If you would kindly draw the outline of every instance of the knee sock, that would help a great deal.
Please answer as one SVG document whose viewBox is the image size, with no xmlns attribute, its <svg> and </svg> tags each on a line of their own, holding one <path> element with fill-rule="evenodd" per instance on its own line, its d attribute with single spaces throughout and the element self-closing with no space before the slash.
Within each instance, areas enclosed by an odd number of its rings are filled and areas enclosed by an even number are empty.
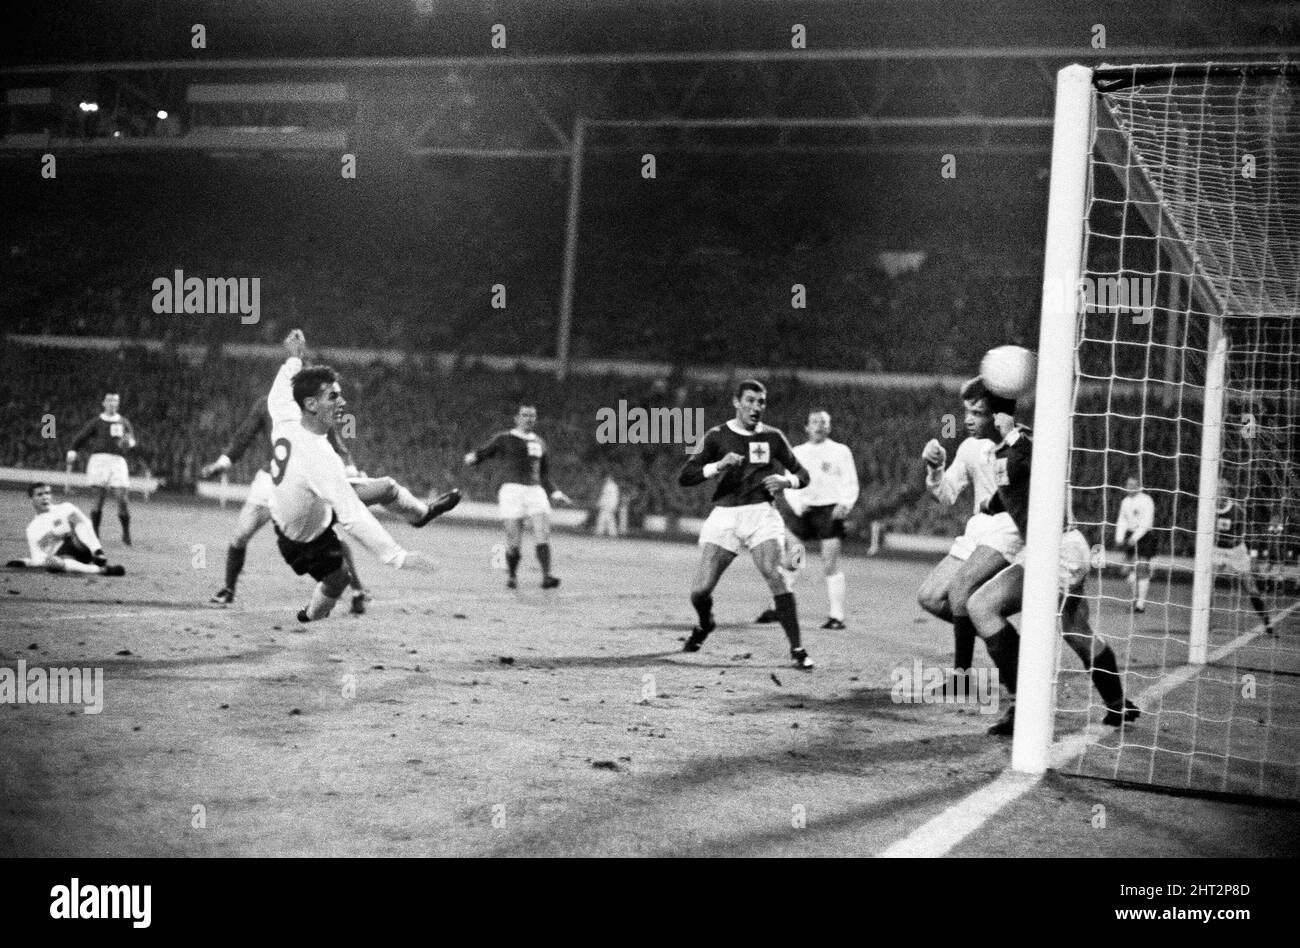
<svg viewBox="0 0 1300 948">
<path fill-rule="evenodd" d="M 541 566 L 544 578 L 551 576 L 551 552 L 549 543 L 537 543 L 535 549 L 536 555 L 539 563 Z"/>
<path fill-rule="evenodd" d="M 1265 624 L 1269 624 L 1269 615 L 1261 598 L 1256 595 L 1251 595 L 1250 600 L 1253 607 Z"/>
<path fill-rule="evenodd" d="M 516 575 L 521 558 L 521 552 L 519 547 L 513 547 L 507 549 L 505 557 L 509 575 L 513 579 Z"/>
<path fill-rule="evenodd" d="M 1001 631 L 986 639 L 985 643 L 990 656 L 999 671 L 1001 682 L 1011 694 L 1015 694 L 1018 665 L 1019 635 L 1014 626 L 1006 623 Z"/>
<path fill-rule="evenodd" d="M 712 614 L 712 606 L 713 602 L 711 593 L 705 592 L 693 592 L 690 597 L 692 605 L 697 612 L 699 628 L 706 632 L 710 631 L 714 625 Z"/>
<path fill-rule="evenodd" d="M 63 563 L 64 571 L 72 573 L 97 574 L 102 573 L 102 568 L 97 565 L 89 563 L 85 563 L 75 560 L 70 557 L 61 557 Z"/>
<path fill-rule="evenodd" d="M 398 513 L 410 522 L 415 522 L 427 514 L 428 510 L 428 505 L 418 499 L 404 486 L 397 485 L 395 499 L 386 504 L 386 508 Z"/>
<path fill-rule="evenodd" d="M 1145 607 L 1146 602 L 1151 581 L 1149 578 L 1145 578 L 1137 580 L 1136 595 L 1136 604 L 1140 607 Z"/>
<path fill-rule="evenodd" d="M 787 592 L 774 597 L 775 609 L 780 623 L 790 643 L 792 649 L 797 649 L 801 647 L 801 637 L 794 594 Z"/>
<path fill-rule="evenodd" d="M 130 544 L 130 515 L 125 505 L 118 510 L 118 518 L 121 525 L 122 537 L 125 543 Z"/>
<path fill-rule="evenodd" d="M 846 580 L 842 571 L 826 577 L 829 605 L 829 617 L 843 621 L 845 617 L 845 602 Z"/>
<path fill-rule="evenodd" d="M 954 658 L 953 665 L 954 669 L 969 670 L 973 664 L 976 638 L 978 637 L 975 625 L 968 615 L 953 616 L 952 620 L 954 640 Z"/>
<path fill-rule="evenodd" d="M 1107 644 L 1092 658 L 1090 672 L 1093 683 L 1103 701 L 1109 708 L 1122 709 L 1124 696 L 1122 682 L 1113 651 Z"/>
<path fill-rule="evenodd" d="M 90 516 L 91 524 L 97 536 L 100 531 L 100 527 L 102 516 L 102 506 L 96 508 L 91 511 Z"/>
<path fill-rule="evenodd" d="M 244 566 L 247 548 L 230 545 L 227 550 L 225 570 L 225 588 L 233 593 Z"/>
<path fill-rule="evenodd" d="M 323 583 L 318 583 L 313 592 L 312 599 L 306 610 L 308 617 L 313 621 L 327 617 L 338 600 L 338 596 L 329 596 Z"/>
<path fill-rule="evenodd" d="M 786 591 L 793 592 L 797 581 L 798 571 L 783 567 L 778 567 L 778 571 L 782 577 Z"/>
</svg>

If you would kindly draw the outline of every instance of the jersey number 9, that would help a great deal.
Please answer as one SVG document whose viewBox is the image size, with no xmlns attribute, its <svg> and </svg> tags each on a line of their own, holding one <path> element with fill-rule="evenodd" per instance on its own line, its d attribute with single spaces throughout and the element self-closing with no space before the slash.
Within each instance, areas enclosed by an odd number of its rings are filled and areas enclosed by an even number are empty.
<svg viewBox="0 0 1300 948">
<path fill-rule="evenodd" d="M 287 463 L 291 454 L 291 443 L 286 439 L 282 438 L 275 441 L 273 447 L 273 454 L 270 466 L 273 484 L 277 486 L 283 481 L 287 468 Z"/>
</svg>

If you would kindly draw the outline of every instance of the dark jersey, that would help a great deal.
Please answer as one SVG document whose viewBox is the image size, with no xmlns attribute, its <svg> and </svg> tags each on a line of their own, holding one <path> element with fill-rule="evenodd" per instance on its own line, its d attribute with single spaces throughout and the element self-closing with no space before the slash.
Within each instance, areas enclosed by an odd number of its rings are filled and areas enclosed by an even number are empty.
<svg viewBox="0 0 1300 948">
<path fill-rule="evenodd" d="M 130 422 L 123 416 L 117 416 L 113 421 L 105 420 L 102 415 L 91 420 L 78 432 L 71 445 L 72 451 L 81 451 L 84 445 L 89 454 L 113 454 L 125 456 L 128 450 L 126 446 L 133 437 L 133 430 Z"/>
<path fill-rule="evenodd" d="M 234 462 L 239 460 L 255 441 L 270 449 L 271 420 L 267 405 L 267 396 L 262 396 L 254 404 L 221 453 Z M 350 452 L 337 430 L 332 428 L 327 435 L 332 447 L 343 458 L 345 465 L 351 466 L 353 462 Z M 270 459 L 268 450 L 268 459 L 262 466 L 269 470 Z"/>
<path fill-rule="evenodd" d="M 504 483 L 542 486 L 549 495 L 556 490 L 550 479 L 546 444 L 535 432 L 525 435 L 513 430 L 498 432 L 487 442 L 473 452 L 475 464 L 493 457 L 501 457 L 505 468 Z"/>
<path fill-rule="evenodd" d="M 1244 543 L 1245 525 L 1245 512 L 1239 503 L 1231 502 L 1226 511 L 1216 511 L 1215 541 L 1217 546 L 1223 548 L 1233 548 Z"/>
<path fill-rule="evenodd" d="M 679 483 L 683 486 L 694 486 L 706 480 L 704 466 L 721 461 L 729 452 L 741 455 L 746 460 L 723 472 L 719 477 L 712 501 L 715 506 L 730 507 L 770 502 L 774 499 L 763 484 L 765 477 L 787 473 L 797 475 L 799 488 L 809 485 L 810 475 L 795 456 L 786 438 L 780 430 L 760 423 L 753 432 L 742 433 L 725 424 L 714 427 L 707 432 L 697 453 L 689 459 L 679 475 Z"/>
<path fill-rule="evenodd" d="M 996 494 L 987 503 L 987 513 L 1009 512 L 1023 539 L 1027 537 L 1027 525 L 1029 506 L 1030 474 L 1032 463 L 1032 434 L 1029 428 L 1017 425 L 994 450 Z"/>
</svg>

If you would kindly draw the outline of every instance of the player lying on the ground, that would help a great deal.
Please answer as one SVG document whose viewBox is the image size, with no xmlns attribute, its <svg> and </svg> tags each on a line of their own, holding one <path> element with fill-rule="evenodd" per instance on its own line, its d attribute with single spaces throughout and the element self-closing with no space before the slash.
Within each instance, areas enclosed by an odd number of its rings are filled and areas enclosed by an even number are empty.
<svg viewBox="0 0 1300 948">
<path fill-rule="evenodd" d="M 776 494 L 784 489 L 807 487 L 810 477 L 779 430 L 761 423 L 768 395 L 764 386 L 753 379 L 739 384 L 733 399 L 736 417 L 707 431 L 698 451 L 689 459 L 679 475 L 679 484 L 689 487 L 716 478 L 713 507 L 700 532 L 701 555 L 690 595 L 699 620 L 682 649 L 687 652 L 697 652 L 715 625 L 712 609 L 712 592 L 742 546 L 747 548 L 774 597 L 776 613 L 790 644 L 792 658 L 797 668 L 810 671 L 815 665 L 802 645 L 794 594 L 787 590 L 780 569 L 784 544 L 785 525 L 772 503 Z"/>
<path fill-rule="evenodd" d="M 109 564 L 91 522 L 75 505 L 67 502 L 54 504 L 52 500 L 52 487 L 42 482 L 30 485 L 28 492 L 36 515 L 27 527 L 26 534 L 29 547 L 29 557 L 9 560 L 7 566 L 13 568 L 25 567 L 40 568 L 53 572 L 61 572 L 121 576 L 125 572 L 122 566 Z"/>
<path fill-rule="evenodd" d="M 96 502 L 90 516 L 93 529 L 98 535 L 106 496 L 109 492 L 114 496 L 124 544 L 131 545 L 130 516 L 127 493 L 130 482 L 126 454 L 137 445 L 131 423 L 118 413 L 121 398 L 115 392 L 104 396 L 102 413 L 90 421 L 77 433 L 66 456 L 67 469 L 70 474 L 80 449 L 88 445 L 91 453 L 86 468 L 87 481 L 98 490 Z"/>
<path fill-rule="evenodd" d="M 1275 631 L 1258 583 L 1249 549 L 1245 541 L 1247 517 L 1245 509 L 1229 494 L 1221 493 L 1216 510 L 1216 530 L 1212 561 L 1212 567 L 1215 571 L 1224 570 L 1238 578 L 1247 592 L 1252 606 L 1263 622 L 1265 633 L 1272 635 Z"/>
<path fill-rule="evenodd" d="M 974 591 L 1008 565 L 1018 553 L 1023 542 L 1012 518 L 1004 512 L 990 513 L 985 510 L 997 491 L 997 461 L 993 452 L 1001 435 L 994 424 L 994 414 L 1014 415 L 1016 402 L 990 393 L 978 377 L 968 380 L 961 389 L 966 435 L 946 471 L 947 451 L 933 438 L 925 446 L 922 456 L 927 466 L 926 487 L 942 504 L 954 505 L 968 485 L 972 491 L 973 509 L 962 536 L 956 538 L 947 554 L 921 584 L 917 601 L 927 612 L 953 625 L 954 645 L 953 669 L 967 670 L 973 662 L 977 630 L 969 617 L 968 601 Z"/>
<path fill-rule="evenodd" d="M 238 524 L 227 551 L 223 587 L 212 596 L 211 602 L 227 606 L 234 601 L 237 584 L 244 567 L 247 547 L 252 538 L 271 518 L 269 506 L 272 487 L 269 464 L 258 469 L 238 518 Z M 227 471 L 254 442 L 270 444 L 271 420 L 266 396 L 262 396 L 255 404 L 217 460 L 201 469 L 201 477 L 208 478 Z M 351 607 L 352 614 L 363 614 L 369 595 L 363 586 L 349 544 L 342 542 L 342 549 L 351 587 L 354 591 Z M 336 429 L 331 429 L 328 435 L 332 447 L 344 459 L 346 472 L 350 479 L 360 479 L 344 441 Z M 293 330 L 283 342 L 290 357 L 301 361 L 305 355 L 306 339 L 300 330 Z"/>
<path fill-rule="evenodd" d="M 845 535 L 844 520 L 858 500 L 859 486 L 855 462 L 848 446 L 830 439 L 831 417 L 826 410 L 818 408 L 810 412 L 806 423 L 807 441 L 793 448 L 794 455 L 809 472 L 811 479 L 809 486 L 800 490 L 787 490 L 782 493 L 792 515 L 786 522 L 796 541 L 786 541 L 791 553 L 798 550 L 798 544 L 819 541 L 829 603 L 828 618 L 821 629 L 844 629 L 846 580 L 839 566 L 842 539 Z M 804 557 L 796 554 L 788 557 L 793 568 L 782 568 L 787 590 L 792 592 Z M 779 621 L 775 608 L 768 608 L 757 618 L 756 622 L 765 623 Z"/>
<path fill-rule="evenodd" d="M 573 502 L 550 481 L 546 442 L 535 432 L 538 411 L 531 403 L 521 403 L 518 408 L 513 429 L 499 432 L 480 447 L 467 453 L 464 458 L 465 466 L 472 466 L 500 455 L 506 468 L 505 479 L 498 490 L 499 512 L 506 538 L 507 588 L 517 588 L 517 571 L 521 558 L 522 533 L 525 520 L 530 521 L 533 529 L 535 552 L 543 574 L 541 588 L 550 589 L 560 585 L 560 579 L 551 574 L 551 550 L 549 542 L 551 519 L 551 500 L 568 505 Z"/>
<path fill-rule="evenodd" d="M 1151 497 L 1142 490 L 1138 478 L 1129 475 L 1125 483 L 1126 495 L 1120 506 L 1116 525 L 1115 545 L 1125 550 L 1127 562 L 1125 576 L 1132 592 L 1133 610 L 1139 613 L 1144 612 L 1151 579 L 1151 558 L 1156 551 L 1157 539 L 1153 532 L 1154 522 L 1154 503 Z"/>
<path fill-rule="evenodd" d="M 330 445 L 328 434 L 341 423 L 346 403 L 335 371 L 327 366 L 300 367 L 291 355 L 279 372 L 267 401 L 273 420 L 270 509 L 281 555 L 298 575 L 308 574 L 318 581 L 309 604 L 297 614 L 300 622 L 326 618 L 349 583 L 341 542 L 333 526 L 337 523 L 389 567 L 435 572 L 434 561 L 424 554 L 402 548 L 368 510 L 367 504 L 380 503 L 406 517 L 418 528 L 454 505 L 459 494 L 425 502 L 417 500 L 407 489 L 387 478 L 353 484 L 348 481 L 343 461 Z M 291 398 L 300 415 L 295 420 L 286 403 Z"/>
<path fill-rule="evenodd" d="M 1137 719 L 1140 710 L 1124 697 L 1123 683 L 1113 651 L 1103 638 L 1091 629 L 1088 619 L 1088 608 L 1082 592 L 1091 564 L 1091 552 L 1085 538 L 1077 529 L 1069 529 L 1063 536 L 1060 555 L 1061 630 L 1065 641 L 1081 660 L 1107 710 L 1101 723 L 1117 727 Z M 980 635 L 987 638 L 1004 634 L 1018 646 L 1018 634 L 1008 618 L 1020 611 L 1023 597 L 1023 549 L 1015 562 L 977 590 L 970 600 L 970 611 Z M 1010 667 L 1011 679 L 1001 678 L 1012 696 L 1012 703 L 1002 719 L 989 732 L 1009 736 L 1014 730 L 1015 662 Z"/>
</svg>

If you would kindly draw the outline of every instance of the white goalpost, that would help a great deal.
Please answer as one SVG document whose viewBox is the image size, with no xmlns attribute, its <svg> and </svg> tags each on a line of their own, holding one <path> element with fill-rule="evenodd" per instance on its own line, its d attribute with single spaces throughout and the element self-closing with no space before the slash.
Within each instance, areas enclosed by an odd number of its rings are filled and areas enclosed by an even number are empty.
<svg viewBox="0 0 1300 948">
<path fill-rule="evenodd" d="M 1157 786 L 1278 797 L 1300 797 L 1300 638 L 1291 616 L 1300 606 L 1300 319 L 1300 70 L 1287 62 L 1067 67 L 1058 74 L 1042 303 L 1013 769 L 1038 774 L 1049 768 Z M 1083 593 L 1094 631 L 1113 649 L 1126 695 L 1141 707 L 1141 719 L 1110 728 L 1090 675 L 1059 642 L 1058 554 L 1066 520 L 1094 544 L 1094 564 Z M 1108 552 L 1129 479 L 1154 500 L 1156 522 L 1144 554 Z M 1150 595 L 1138 594 L 1138 556 L 1151 567 Z"/>
</svg>

